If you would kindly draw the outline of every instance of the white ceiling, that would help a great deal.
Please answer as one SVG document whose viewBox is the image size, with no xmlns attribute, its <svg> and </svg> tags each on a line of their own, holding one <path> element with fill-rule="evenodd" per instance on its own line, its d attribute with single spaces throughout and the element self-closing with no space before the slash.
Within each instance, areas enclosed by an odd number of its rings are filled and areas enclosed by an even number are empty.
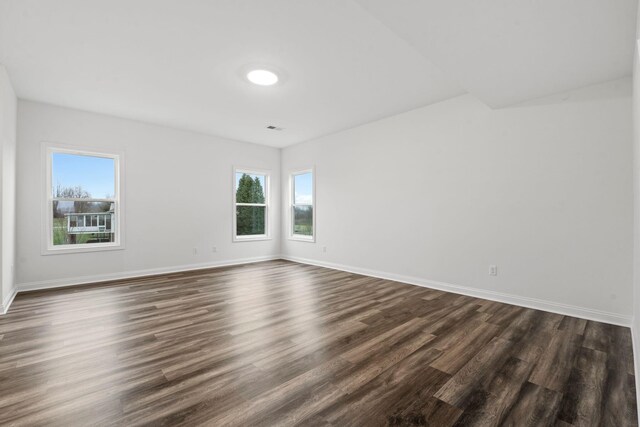
<svg viewBox="0 0 640 427">
<path fill-rule="evenodd" d="M 0 0 L 0 62 L 7 67 L 18 97 L 209 133 L 234 139 L 282 147 L 469 92 L 492 106 L 501 106 L 631 74 L 635 28 L 635 0 L 494 0 L 490 1 L 346 0 Z M 274 87 L 254 86 L 244 80 L 242 71 L 253 64 L 279 69 L 285 81 Z M 266 130 L 267 124 L 282 127 L 283 131 Z"/>
<path fill-rule="evenodd" d="M 438 1 L 403 0 L 357 0 L 361 5 L 443 70 L 462 87 L 492 107 L 503 107 L 527 100 L 630 75 L 632 70 L 635 36 L 637 0 L 460 0 Z"/>
</svg>

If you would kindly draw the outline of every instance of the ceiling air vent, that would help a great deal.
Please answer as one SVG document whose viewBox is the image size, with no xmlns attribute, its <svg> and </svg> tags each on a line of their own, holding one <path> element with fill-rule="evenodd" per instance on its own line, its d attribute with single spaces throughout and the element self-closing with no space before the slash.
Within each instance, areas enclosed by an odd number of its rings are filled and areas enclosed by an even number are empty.
<svg viewBox="0 0 640 427">
<path fill-rule="evenodd" d="M 283 128 L 271 125 L 265 127 L 270 130 L 282 131 L 283 129 Z"/>
</svg>

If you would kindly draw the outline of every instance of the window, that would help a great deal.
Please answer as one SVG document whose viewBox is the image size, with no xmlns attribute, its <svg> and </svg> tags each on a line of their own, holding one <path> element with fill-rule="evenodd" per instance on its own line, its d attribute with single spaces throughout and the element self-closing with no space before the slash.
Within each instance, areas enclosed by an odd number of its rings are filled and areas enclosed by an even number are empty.
<svg viewBox="0 0 640 427">
<path fill-rule="evenodd" d="M 291 174 L 291 238 L 299 240 L 314 241 L 315 237 L 314 187 L 314 178 L 313 170 L 305 170 Z"/>
<path fill-rule="evenodd" d="M 49 146 L 46 150 L 47 169 L 46 192 L 46 253 L 75 252 L 121 248 L 120 185 L 120 164 L 121 156 L 116 154 L 108 154 Z"/>
<path fill-rule="evenodd" d="M 269 173 L 246 170 L 235 169 L 234 172 L 234 206 L 235 210 L 234 219 L 234 241 L 259 240 L 269 239 L 269 227 L 268 223 L 269 211 Z"/>
</svg>

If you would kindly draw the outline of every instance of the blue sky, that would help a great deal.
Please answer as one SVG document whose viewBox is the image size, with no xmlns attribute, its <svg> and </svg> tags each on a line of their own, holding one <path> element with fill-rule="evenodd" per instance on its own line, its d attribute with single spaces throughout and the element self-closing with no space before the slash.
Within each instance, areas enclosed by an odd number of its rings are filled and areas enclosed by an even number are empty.
<svg viewBox="0 0 640 427">
<path fill-rule="evenodd" d="M 312 204 L 312 173 L 307 173 L 305 174 L 295 175 L 294 180 L 295 202 L 303 204 Z"/>
<path fill-rule="evenodd" d="M 98 198 L 113 197 L 115 188 L 115 181 L 114 160 L 107 158 L 59 153 L 53 153 L 52 164 L 52 183 L 54 187 L 59 184 L 65 187 L 70 187 L 81 186 L 84 190 L 89 192 L 93 198 Z"/>
</svg>

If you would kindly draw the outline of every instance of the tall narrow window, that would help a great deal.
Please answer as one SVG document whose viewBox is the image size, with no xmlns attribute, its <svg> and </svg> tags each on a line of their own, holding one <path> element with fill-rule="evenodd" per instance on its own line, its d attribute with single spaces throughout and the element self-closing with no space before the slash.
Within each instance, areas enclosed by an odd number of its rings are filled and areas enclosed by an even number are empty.
<svg viewBox="0 0 640 427">
<path fill-rule="evenodd" d="M 292 199 L 291 214 L 291 238 L 309 241 L 314 241 L 315 236 L 314 191 L 314 181 L 313 170 L 305 170 L 291 174 L 291 195 Z"/>
<path fill-rule="evenodd" d="M 234 241 L 253 240 L 260 240 L 269 238 L 268 214 L 269 202 L 269 174 L 262 172 L 235 169 L 234 174 L 235 213 L 234 220 Z"/>
<path fill-rule="evenodd" d="M 120 159 L 119 155 L 52 147 L 47 148 L 47 207 L 46 212 L 47 252 L 80 251 L 121 247 L 120 223 Z"/>
</svg>

